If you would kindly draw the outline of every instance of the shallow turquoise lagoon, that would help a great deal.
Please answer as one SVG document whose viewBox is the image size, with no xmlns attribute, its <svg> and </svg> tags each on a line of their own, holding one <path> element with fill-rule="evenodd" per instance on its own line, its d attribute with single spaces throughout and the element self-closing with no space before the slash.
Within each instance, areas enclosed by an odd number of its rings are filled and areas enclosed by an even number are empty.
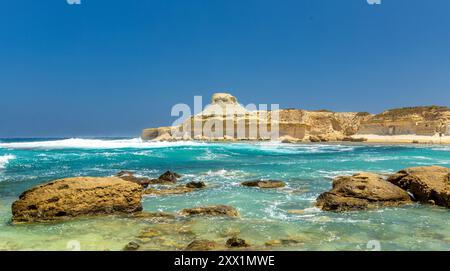
<svg viewBox="0 0 450 271">
<path fill-rule="evenodd" d="M 145 241 L 146 249 L 181 249 L 194 238 L 204 238 L 224 242 L 229 235 L 236 234 L 245 239 L 256 249 L 315 250 L 445 250 L 450 249 L 450 211 L 443 208 L 419 205 L 357 212 L 335 213 L 322 212 L 314 207 L 315 199 L 319 194 L 330 189 L 332 177 L 363 171 L 382 173 L 391 173 L 406 167 L 425 165 L 440 165 L 450 167 L 450 146 L 334 144 L 282 144 L 274 142 L 248 143 L 203 143 L 199 142 L 145 143 L 137 139 L 63 139 L 53 140 L 35 139 L 31 140 L 5 139 L 0 141 L 0 250 L 64 250 L 71 249 L 94 250 L 121 250 L 127 243 L 136 239 L 142 231 L 153 228 L 165 233 L 163 237 Z M 33 186 L 55 179 L 74 176 L 112 176 L 121 170 L 131 170 L 141 175 L 155 177 L 167 170 L 173 170 L 183 175 L 182 183 L 193 181 L 205 181 L 209 188 L 188 194 L 169 196 L 146 196 L 143 200 L 144 210 L 149 211 L 177 212 L 182 208 L 213 204 L 225 204 L 235 206 L 241 214 L 241 219 L 199 218 L 187 221 L 179 221 L 166 224 L 150 220 L 113 216 L 109 217 L 83 218 L 64 222 L 28 225 L 11 225 L 11 204 L 21 192 Z M 287 187 L 276 190 L 262 190 L 239 186 L 240 182 L 259 178 L 285 180 Z M 282 246 L 269 247 L 264 244 L 276 239 L 291 240 Z M 288 210 L 304 210 L 303 214 L 290 214 Z"/>
</svg>

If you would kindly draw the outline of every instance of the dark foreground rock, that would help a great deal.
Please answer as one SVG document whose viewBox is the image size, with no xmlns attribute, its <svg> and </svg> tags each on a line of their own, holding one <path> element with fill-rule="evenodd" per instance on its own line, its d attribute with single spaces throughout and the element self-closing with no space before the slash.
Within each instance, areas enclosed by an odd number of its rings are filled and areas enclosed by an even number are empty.
<svg viewBox="0 0 450 271">
<path fill-rule="evenodd" d="M 139 249 L 140 247 L 140 243 L 139 245 L 136 241 L 132 241 L 128 243 L 123 249 L 125 251 L 134 251 Z"/>
<path fill-rule="evenodd" d="M 331 191 L 321 194 L 317 199 L 316 205 L 323 210 L 328 211 L 362 210 L 363 209 L 380 207 L 385 206 L 395 206 L 408 203 L 410 202 L 410 197 L 407 192 L 400 188 L 385 180 L 379 175 L 371 173 L 359 173 L 352 176 L 343 176 L 335 178 L 333 182 L 333 187 Z"/>
<path fill-rule="evenodd" d="M 247 181 L 240 183 L 244 186 L 252 187 L 267 188 L 278 188 L 286 186 L 284 185 L 286 184 L 282 181 L 274 180 L 256 180 L 252 181 Z"/>
<path fill-rule="evenodd" d="M 21 222 L 41 222 L 65 219 L 79 216 L 90 215 L 117 214 L 132 213 L 141 211 L 142 207 L 141 203 L 142 189 L 140 185 L 114 177 L 101 178 L 85 177 L 77 177 L 58 180 L 42 185 L 33 188 L 21 194 L 18 200 L 12 204 L 12 221 L 16 223 Z"/>
<path fill-rule="evenodd" d="M 186 187 L 190 188 L 194 188 L 198 189 L 201 188 L 205 188 L 206 186 L 207 185 L 203 182 L 201 181 L 197 182 L 193 181 L 188 183 L 187 182 Z"/>
<path fill-rule="evenodd" d="M 216 216 L 239 217 L 239 214 L 235 207 L 223 205 L 212 205 L 214 206 L 209 206 L 190 208 L 183 209 L 181 212 L 182 215 L 191 216 L 201 215 Z"/>
<path fill-rule="evenodd" d="M 181 175 L 177 173 L 171 171 L 167 171 L 164 173 L 157 179 L 152 180 L 152 183 L 161 184 L 168 183 L 168 184 L 172 183 L 176 183 L 179 178 L 181 178 Z"/>
<path fill-rule="evenodd" d="M 390 176 L 387 180 L 390 182 L 411 193 L 416 201 L 433 204 L 450 208 L 450 169 L 445 167 L 437 166 L 430 166 L 426 167 L 413 167 L 402 170 L 397 173 Z"/>
<path fill-rule="evenodd" d="M 226 246 L 230 248 L 234 248 L 249 247 L 250 245 L 243 239 L 236 237 L 231 237 L 233 238 L 229 238 L 226 242 Z"/>
</svg>

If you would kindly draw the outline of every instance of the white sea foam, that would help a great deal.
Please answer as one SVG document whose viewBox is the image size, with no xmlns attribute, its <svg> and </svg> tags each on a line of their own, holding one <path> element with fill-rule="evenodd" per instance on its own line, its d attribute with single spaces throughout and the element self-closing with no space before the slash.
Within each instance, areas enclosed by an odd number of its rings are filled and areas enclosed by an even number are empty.
<svg viewBox="0 0 450 271">
<path fill-rule="evenodd" d="M 278 153 L 294 154 L 309 153 L 318 153 L 339 152 L 349 152 L 355 150 L 356 146 L 339 145 L 339 144 L 334 145 L 332 144 L 286 144 L 275 141 L 271 141 L 267 142 L 260 142 L 253 145 L 257 146 L 260 150 L 273 152 Z"/>
<path fill-rule="evenodd" d="M 202 145 L 205 143 L 188 141 L 168 142 L 143 142 L 140 138 L 117 140 L 86 139 L 76 138 L 69 139 L 43 141 L 25 142 L 18 142 L 0 143 L 0 148 L 15 149 L 64 149 L 69 148 L 92 149 L 108 149 L 131 148 L 159 148 L 168 147 L 185 146 Z"/>
<path fill-rule="evenodd" d="M 0 156 L 0 170 L 4 169 L 8 163 L 12 160 L 16 158 L 16 156 L 12 155 L 8 155 L 10 154 L 6 155 Z"/>
</svg>

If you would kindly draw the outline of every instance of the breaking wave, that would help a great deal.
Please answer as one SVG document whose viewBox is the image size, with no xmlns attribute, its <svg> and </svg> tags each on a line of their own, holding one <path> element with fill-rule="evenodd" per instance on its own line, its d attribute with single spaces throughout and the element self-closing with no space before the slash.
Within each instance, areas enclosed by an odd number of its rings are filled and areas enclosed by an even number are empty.
<svg viewBox="0 0 450 271">
<path fill-rule="evenodd" d="M 168 142 L 147 142 L 143 141 L 139 138 L 114 140 L 102 139 L 92 139 L 70 138 L 71 139 L 56 140 L 25 142 L 16 142 L 0 143 L 0 148 L 13 149 L 64 149 L 68 148 L 79 149 L 109 149 L 132 148 L 160 148 L 167 147 L 186 146 L 201 145 L 204 143 L 188 141 Z"/>
<path fill-rule="evenodd" d="M 16 158 L 16 156 L 12 155 L 2 155 L 4 156 L 0 156 L 0 170 L 5 168 L 8 163 L 12 160 Z"/>
</svg>

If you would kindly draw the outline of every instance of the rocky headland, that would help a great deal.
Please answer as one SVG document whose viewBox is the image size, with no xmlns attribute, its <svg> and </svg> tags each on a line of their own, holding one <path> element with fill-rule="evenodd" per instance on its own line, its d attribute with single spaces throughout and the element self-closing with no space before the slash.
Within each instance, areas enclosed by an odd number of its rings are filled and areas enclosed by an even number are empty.
<svg viewBox="0 0 450 271">
<path fill-rule="evenodd" d="M 298 109 L 260 110 L 248 110 L 238 103 L 237 98 L 227 93 L 215 93 L 212 98 L 211 103 L 199 114 L 192 116 L 181 125 L 155 128 L 144 129 L 141 136 L 144 141 L 166 141 L 189 140 L 216 141 L 278 140 L 286 143 L 309 142 L 334 142 L 338 141 L 355 142 L 400 143 L 429 143 L 433 144 L 450 143 L 450 108 L 441 106 L 428 106 L 391 109 L 376 115 L 365 112 L 334 112 L 326 110 L 319 110 L 315 111 Z M 193 127 L 207 128 L 208 123 L 220 123 L 223 128 L 234 126 L 232 133 L 218 135 L 213 133 L 194 131 Z M 278 126 L 279 132 L 276 138 L 270 137 L 258 131 L 251 133 L 251 123 L 266 125 L 269 132 L 274 125 Z M 235 132 L 240 124 L 245 132 L 240 134 Z"/>
</svg>

